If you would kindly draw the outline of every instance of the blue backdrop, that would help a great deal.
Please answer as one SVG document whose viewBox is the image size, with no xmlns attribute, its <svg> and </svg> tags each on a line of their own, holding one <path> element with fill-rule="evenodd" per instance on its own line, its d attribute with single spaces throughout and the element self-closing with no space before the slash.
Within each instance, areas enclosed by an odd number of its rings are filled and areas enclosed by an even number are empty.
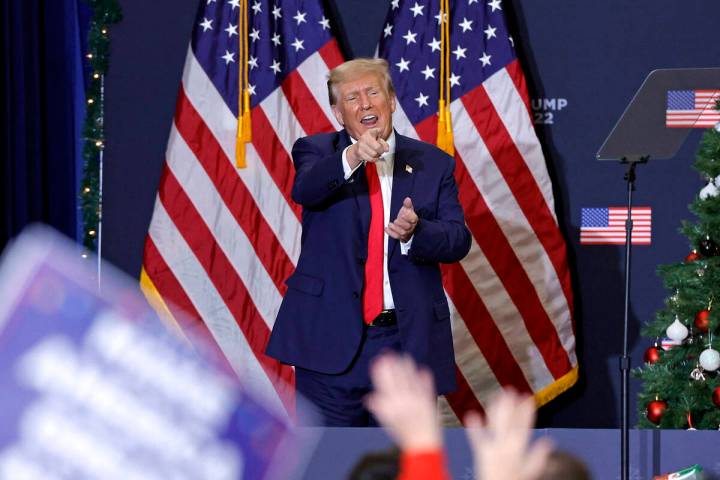
<svg viewBox="0 0 720 480">
<path fill-rule="evenodd" d="M 623 254 L 621 246 L 579 246 L 580 208 L 623 205 L 625 198 L 624 169 L 619 164 L 595 161 L 596 151 L 647 74 L 655 68 L 716 66 L 720 55 L 720 42 L 715 41 L 720 4 L 712 1 L 638 0 L 606 0 L 602 2 L 507 0 L 503 3 L 528 81 L 539 123 L 538 130 L 554 182 L 558 217 L 568 242 L 575 289 L 581 380 L 577 386 L 541 410 L 540 425 L 558 427 L 618 427 L 619 372 L 617 359 L 622 339 Z M 104 234 L 103 249 L 109 259 L 134 276 L 139 274 L 144 236 L 149 223 L 197 1 L 123 0 L 124 21 L 112 30 L 112 63 L 107 85 L 107 132 Z M 701 132 L 693 132 L 675 159 L 668 161 L 653 161 L 638 168 L 636 204 L 653 208 L 653 245 L 634 248 L 631 337 L 633 364 L 637 366 L 651 340 L 638 337 L 642 323 L 650 320 L 667 295 L 655 273 L 656 265 L 678 261 L 688 253 L 687 241 L 677 232 L 681 219 L 690 217 L 686 207 L 703 183 L 690 167 Z M 347 56 L 372 55 L 389 5 L 389 0 L 336 0 L 328 5 Z M 633 402 L 638 385 L 633 383 Z"/>
</svg>

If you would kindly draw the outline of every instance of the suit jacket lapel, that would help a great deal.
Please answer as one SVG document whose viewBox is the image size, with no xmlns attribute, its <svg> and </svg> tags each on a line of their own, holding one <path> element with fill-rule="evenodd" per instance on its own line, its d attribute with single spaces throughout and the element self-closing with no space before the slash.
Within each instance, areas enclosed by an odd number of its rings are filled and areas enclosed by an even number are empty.
<svg viewBox="0 0 720 480">
<path fill-rule="evenodd" d="M 412 155 L 412 151 L 408 147 L 408 143 L 406 138 L 396 132 L 396 149 L 394 161 L 392 193 L 390 215 L 390 222 L 394 221 L 406 197 L 412 197 L 412 193 L 414 181 L 416 175 Z M 391 237 L 388 238 L 388 262 L 398 248 L 399 242 Z"/>
</svg>

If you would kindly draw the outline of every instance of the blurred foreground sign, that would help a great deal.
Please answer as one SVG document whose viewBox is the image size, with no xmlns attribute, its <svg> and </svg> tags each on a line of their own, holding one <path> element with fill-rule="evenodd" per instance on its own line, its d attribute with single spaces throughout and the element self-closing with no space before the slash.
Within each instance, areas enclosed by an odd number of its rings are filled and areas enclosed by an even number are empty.
<svg viewBox="0 0 720 480">
<path fill-rule="evenodd" d="M 265 408 L 265 402 L 241 388 L 231 376 L 164 329 L 133 283 L 108 267 L 103 275 L 102 291 L 98 291 L 93 268 L 66 241 L 37 226 L 17 240 L 6 250 L 0 270 L 0 479 L 38 479 L 254 479 L 291 478 L 291 472 L 279 470 L 278 466 L 293 469 L 300 457 L 300 445 L 285 418 Z M 307 437 L 301 443 L 308 447 Z"/>
</svg>

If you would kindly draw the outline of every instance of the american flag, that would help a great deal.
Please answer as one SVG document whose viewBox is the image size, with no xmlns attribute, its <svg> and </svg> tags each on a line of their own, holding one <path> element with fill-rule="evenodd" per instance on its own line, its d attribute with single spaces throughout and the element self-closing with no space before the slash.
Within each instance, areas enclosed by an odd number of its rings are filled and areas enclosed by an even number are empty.
<svg viewBox="0 0 720 480">
<path fill-rule="evenodd" d="M 235 155 L 239 89 L 239 35 L 243 35 L 240 0 L 202 0 L 194 24 L 166 153 L 166 162 L 145 246 L 141 284 L 147 296 L 181 332 L 190 330 L 212 338 L 236 374 L 280 410 L 293 411 L 294 370 L 263 354 L 286 287 L 283 282 L 291 274 L 298 259 L 300 244 L 300 207 L 289 200 L 294 173 L 289 153 L 295 140 L 306 135 L 339 129 L 328 104 L 325 82 L 328 71 L 344 61 L 320 3 L 297 0 L 252 0 L 248 1 L 249 75 L 253 137 L 246 149 L 247 168 L 235 169 Z"/>
<path fill-rule="evenodd" d="M 541 147 L 533 128 L 526 83 L 509 36 L 501 0 L 465 0 L 452 2 L 449 13 L 451 113 L 453 125 L 457 180 L 460 198 L 473 239 L 470 254 L 459 263 L 443 266 L 443 281 L 451 309 L 459 391 L 440 401 L 445 424 L 457 424 L 469 408 L 482 411 L 490 396 L 501 386 L 511 385 L 520 390 L 534 393 L 539 404 L 546 403 L 573 384 L 578 376 L 572 310 L 573 300 L 564 240 L 558 227 L 551 185 Z M 378 54 L 388 60 L 399 101 L 393 122 L 400 133 L 434 143 L 437 135 L 441 41 L 440 0 L 393 0 L 382 34 Z"/>
<path fill-rule="evenodd" d="M 616 244 L 624 245 L 626 241 L 626 223 L 628 216 L 628 207 L 610 207 L 606 208 L 581 208 L 580 245 Z M 633 207 L 631 211 L 633 226 L 631 236 L 631 245 L 651 245 L 651 222 L 652 212 L 651 207 Z"/>
<path fill-rule="evenodd" d="M 714 127 L 720 120 L 720 111 L 716 110 L 716 103 L 720 98 L 720 90 L 669 90 L 667 94 L 666 123 L 666 127 L 673 128 L 705 128 Z"/>
</svg>

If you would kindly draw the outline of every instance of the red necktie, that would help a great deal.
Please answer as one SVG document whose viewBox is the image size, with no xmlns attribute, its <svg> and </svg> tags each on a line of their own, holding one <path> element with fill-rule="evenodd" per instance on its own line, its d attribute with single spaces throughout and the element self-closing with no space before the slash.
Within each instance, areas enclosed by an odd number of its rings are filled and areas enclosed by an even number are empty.
<svg viewBox="0 0 720 480">
<path fill-rule="evenodd" d="M 376 163 L 366 163 L 366 174 L 368 183 L 371 212 L 371 217 L 368 238 L 368 253 L 365 265 L 365 287 L 363 293 L 363 319 L 368 325 L 381 313 L 383 305 L 383 272 L 384 250 L 383 246 L 384 238 L 384 217 L 383 202 L 378 172 Z"/>
</svg>

